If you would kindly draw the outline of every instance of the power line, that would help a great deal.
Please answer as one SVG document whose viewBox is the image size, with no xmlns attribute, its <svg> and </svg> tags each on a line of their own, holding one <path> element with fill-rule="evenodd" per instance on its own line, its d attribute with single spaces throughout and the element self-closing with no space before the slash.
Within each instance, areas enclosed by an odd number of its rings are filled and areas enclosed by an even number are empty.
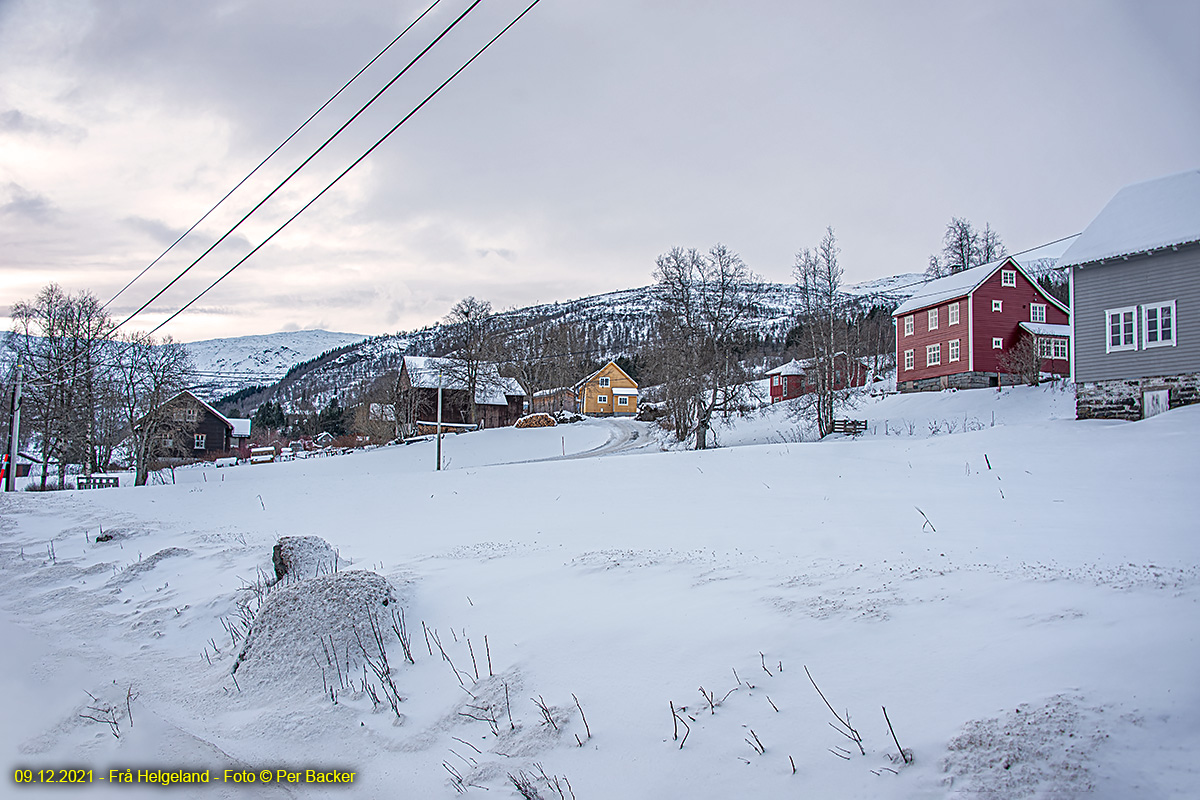
<svg viewBox="0 0 1200 800">
<path fill-rule="evenodd" d="M 464 11 L 382 88 L 369 100 L 356 111 L 354 115 L 325 140 L 321 145 L 219 238 L 161 289 L 119 323 L 112 328 L 110 332 L 118 329 L 144 310 L 175 284 L 204 258 L 238 229 L 241 224 L 271 199 L 274 195 L 319 154 L 339 135 L 375 102 L 381 96 L 404 75 L 470 13 L 477 7 L 482 0 L 474 0 L 470 6 Z M 179 314 L 177 312 L 150 332 L 152 333 L 160 328 L 163 324 Z M 183 307 L 187 307 L 207 291 L 207 289 Z M 344 172 L 328 186 L 326 190 L 339 180 L 346 173 Z M 275 232 L 277 233 L 292 220 L 290 219 Z M 352 164 L 351 168 L 363 159 L 365 155 Z M 224 275 L 214 282 L 214 286 L 223 279 Z M 246 258 L 247 258 L 260 248 L 255 248 Z M 245 257 L 238 264 L 243 263 Z M 308 207 L 313 201 L 304 207 Z"/>
<path fill-rule="evenodd" d="M 101 311 L 105 309 L 169 253 L 186 237 L 190 234 L 235 192 L 253 176 L 274 156 L 309 124 L 322 111 L 339 96 L 356 80 L 432 10 L 442 0 L 435 1 L 395 37 L 388 44 L 323 103 L 304 121 L 194 223 L 122 288 L 101 306 Z"/>
<path fill-rule="evenodd" d="M 153 334 L 171 321 L 197 301 L 273 239 L 279 233 L 311 206 L 418 112 L 492 45 L 537 5 L 542 0 L 534 0 L 525 9 L 434 90 L 316 195 L 290 217 L 265 239 L 207 287 L 149 332 Z M 476 0 L 471 9 L 481 1 Z"/>
</svg>

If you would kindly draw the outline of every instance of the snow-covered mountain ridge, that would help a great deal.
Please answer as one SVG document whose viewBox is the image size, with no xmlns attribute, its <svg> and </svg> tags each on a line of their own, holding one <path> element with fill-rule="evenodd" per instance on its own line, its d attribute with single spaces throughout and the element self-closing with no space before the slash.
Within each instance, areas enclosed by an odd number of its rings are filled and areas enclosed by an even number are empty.
<svg viewBox="0 0 1200 800">
<path fill-rule="evenodd" d="M 205 397 L 216 398 L 249 386 L 275 384 L 294 366 L 310 360 L 328 351 L 364 340 L 364 335 L 318 330 L 307 330 L 204 340 L 185 344 L 192 357 L 197 377 L 197 392 Z"/>
</svg>

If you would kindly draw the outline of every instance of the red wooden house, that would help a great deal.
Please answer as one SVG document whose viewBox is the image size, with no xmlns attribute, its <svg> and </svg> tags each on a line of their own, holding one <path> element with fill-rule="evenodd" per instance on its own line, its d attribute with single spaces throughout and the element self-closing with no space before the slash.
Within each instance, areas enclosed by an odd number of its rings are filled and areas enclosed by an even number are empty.
<svg viewBox="0 0 1200 800">
<path fill-rule="evenodd" d="M 794 360 L 768 371 L 771 404 L 816 391 L 815 359 Z M 866 382 L 868 367 L 859 360 L 851 358 L 845 353 L 839 352 L 834 357 L 834 389 L 839 390 L 851 387 L 862 387 Z"/>
<path fill-rule="evenodd" d="M 1015 378 L 1004 371 L 1003 360 L 1024 336 L 1033 336 L 1042 359 L 1042 372 L 1069 375 L 1070 337 L 1070 310 L 1048 294 L 1010 257 L 926 283 L 917 293 L 893 312 L 896 329 L 897 387 L 900 391 L 931 391 L 949 388 L 979 388 L 1017 382 Z"/>
</svg>

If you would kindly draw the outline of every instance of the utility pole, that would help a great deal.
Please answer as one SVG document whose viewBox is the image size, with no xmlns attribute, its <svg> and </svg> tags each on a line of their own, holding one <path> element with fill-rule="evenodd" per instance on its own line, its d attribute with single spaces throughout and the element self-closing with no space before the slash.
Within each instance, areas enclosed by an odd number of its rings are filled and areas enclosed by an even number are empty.
<svg viewBox="0 0 1200 800">
<path fill-rule="evenodd" d="M 4 491 L 10 492 L 15 491 L 16 461 L 19 444 L 19 429 L 22 371 L 22 366 L 19 362 L 16 367 L 16 380 L 14 386 L 10 420 L 11 420 L 8 445 L 3 457 L 3 467 Z"/>
<path fill-rule="evenodd" d="M 443 396 L 443 377 L 441 367 L 439 367 L 438 380 L 437 409 L 436 440 L 437 456 L 436 471 L 442 471 L 442 418 Z"/>
</svg>

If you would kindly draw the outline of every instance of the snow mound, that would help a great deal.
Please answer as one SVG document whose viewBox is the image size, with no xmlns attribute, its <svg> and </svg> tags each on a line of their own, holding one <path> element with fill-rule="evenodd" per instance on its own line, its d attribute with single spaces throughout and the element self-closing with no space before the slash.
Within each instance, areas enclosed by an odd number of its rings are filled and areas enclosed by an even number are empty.
<svg viewBox="0 0 1200 800">
<path fill-rule="evenodd" d="M 1077 697 L 1057 694 L 1040 707 L 1025 703 L 1004 717 L 970 721 L 950 743 L 942 766 L 952 775 L 945 782 L 957 792 L 991 800 L 1006 800 L 1031 796 L 1071 797 L 1092 792 L 1096 788 L 1091 765 L 1096 750 L 1108 736 L 1091 717 L 1095 709 L 1082 708 Z"/>
<path fill-rule="evenodd" d="M 266 597 L 254 620 L 233 670 L 243 688 L 315 689 L 324 685 L 340 687 L 349 677 L 362 671 L 364 650 L 371 659 L 379 659 L 379 647 L 372 629 L 372 620 L 382 635 L 390 634 L 390 608 L 397 603 L 393 588 L 385 578 L 373 572 L 356 570 L 322 575 L 275 588 Z"/>
<path fill-rule="evenodd" d="M 339 560 L 337 552 L 324 538 L 315 536 L 281 537 L 273 548 L 272 556 L 276 579 L 314 577 L 336 571 Z"/>
</svg>

